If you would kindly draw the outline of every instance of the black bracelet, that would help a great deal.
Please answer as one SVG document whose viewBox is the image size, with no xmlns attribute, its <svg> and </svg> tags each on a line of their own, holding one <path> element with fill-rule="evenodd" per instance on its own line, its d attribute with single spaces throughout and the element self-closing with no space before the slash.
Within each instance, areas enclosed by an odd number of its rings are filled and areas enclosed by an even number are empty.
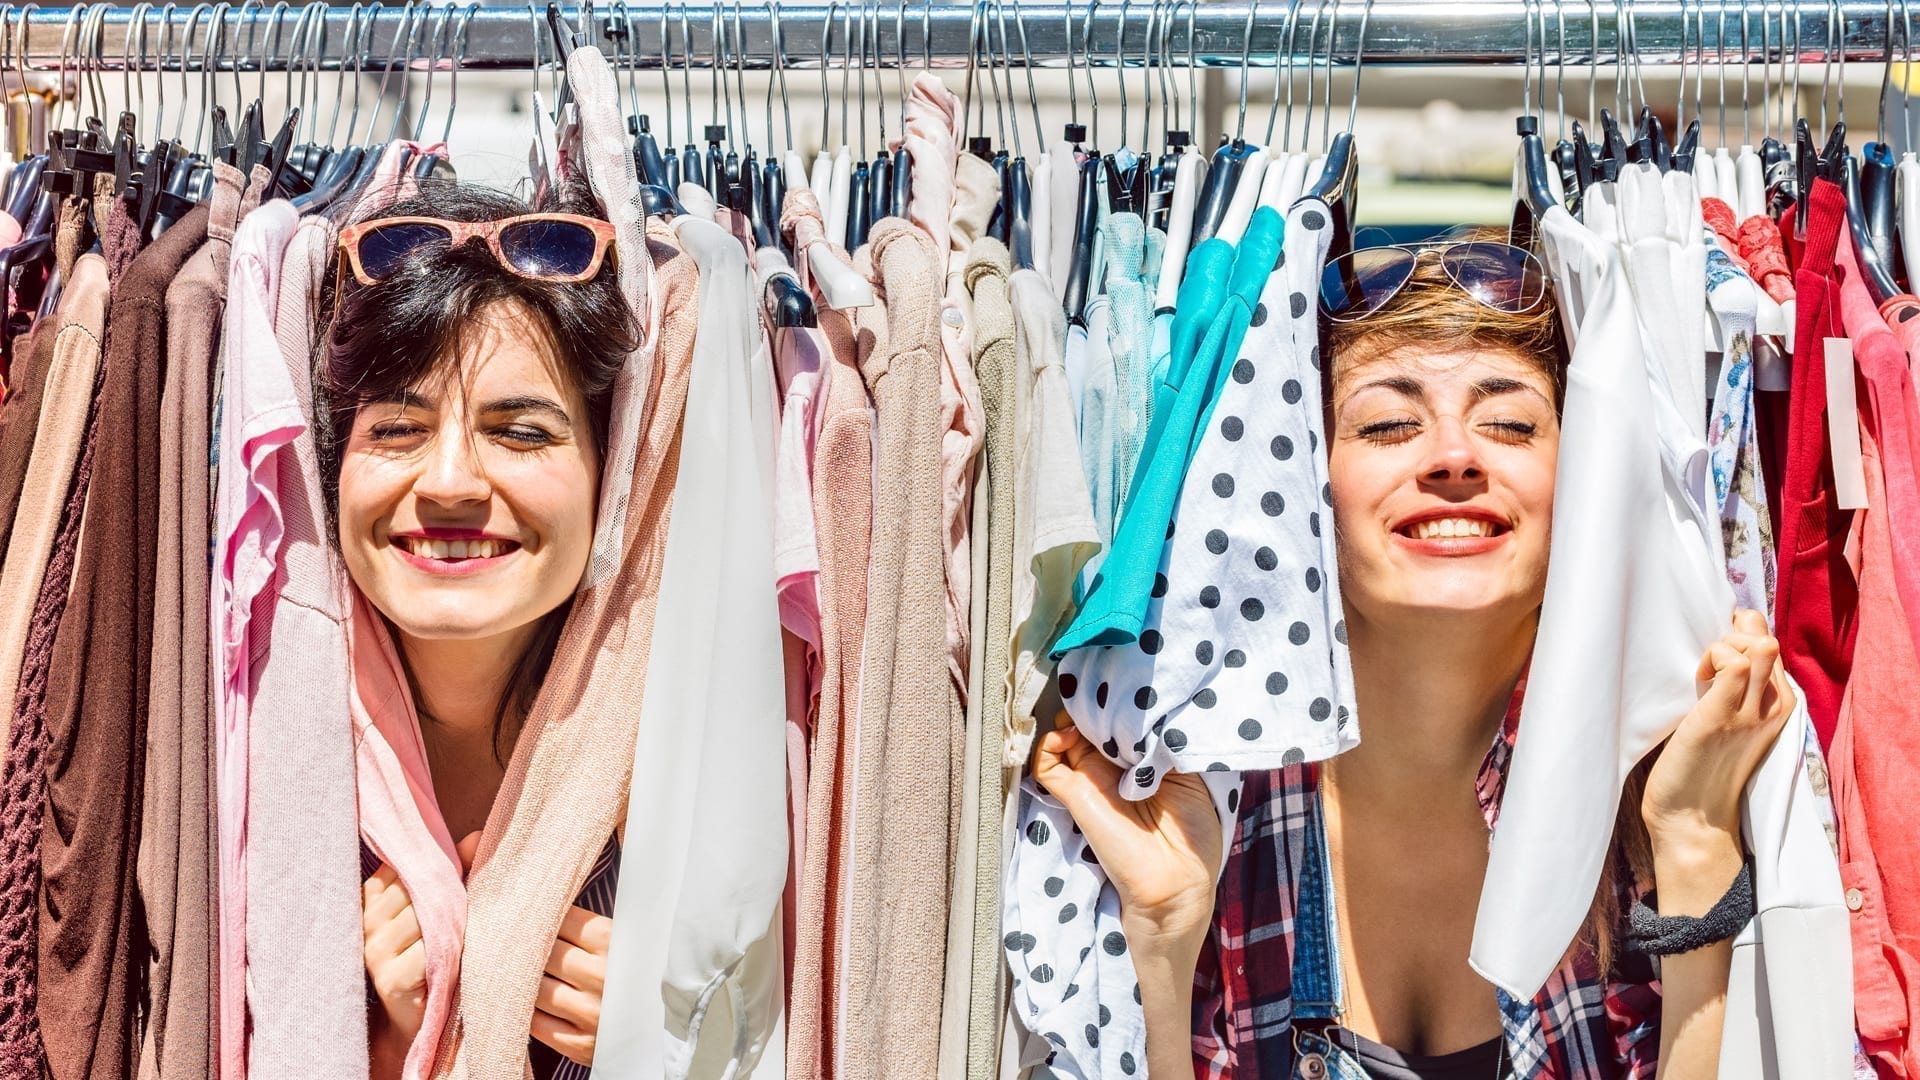
<svg viewBox="0 0 1920 1080">
<path fill-rule="evenodd" d="M 1726 893 L 1704 917 L 1661 916 L 1648 904 L 1656 900 L 1653 891 L 1635 900 L 1628 912 L 1628 924 L 1624 945 L 1629 951 L 1652 956 L 1664 956 L 1685 953 L 1734 937 L 1757 913 L 1752 884 L 1751 862 L 1744 864 Z"/>
</svg>

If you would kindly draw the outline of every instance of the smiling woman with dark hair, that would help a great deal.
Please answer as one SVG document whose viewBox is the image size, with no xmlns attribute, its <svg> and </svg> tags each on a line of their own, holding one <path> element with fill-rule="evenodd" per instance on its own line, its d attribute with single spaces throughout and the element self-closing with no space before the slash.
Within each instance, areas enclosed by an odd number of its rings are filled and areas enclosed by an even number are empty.
<svg viewBox="0 0 1920 1080">
<path fill-rule="evenodd" d="M 466 899 L 460 887 L 590 557 L 612 386 L 639 333 L 617 284 L 611 227 L 563 200 L 542 213 L 503 195 L 469 187 L 436 186 L 343 230 L 333 320 L 318 375 L 328 405 L 324 475 L 338 546 L 357 593 L 351 637 L 363 832 L 365 960 L 370 984 L 370 1052 L 375 1078 L 417 1074 L 434 1053 L 456 982 Z M 553 944 L 529 1033 L 538 1076 L 584 1077 L 592 1060 L 618 860 L 611 838 Z"/>
<path fill-rule="evenodd" d="M 1706 915 L 1742 881 L 1740 794 L 1795 705 L 1763 615 L 1744 610 L 1699 663 L 1708 688 L 1665 746 L 1632 776 L 1616 829 L 1612 854 L 1583 932 L 1533 1002 L 1503 1002 L 1467 960 L 1547 578 L 1563 377 L 1557 314 L 1531 254 L 1488 242 L 1467 274 L 1457 252 L 1390 256 L 1406 274 L 1389 288 L 1362 288 L 1325 322 L 1328 463 L 1345 621 L 1364 742 L 1329 760 L 1246 774 L 1232 852 L 1224 852 L 1216 807 L 1198 773 L 1170 773 L 1145 801 L 1122 798 L 1120 769 L 1070 725 L 1040 739 L 1036 779 L 1071 812 L 1117 892 L 1146 1024 L 1150 1076 L 1418 1080 L 1520 1076 L 1576 1080 L 1692 1080 L 1716 1075 L 1732 943 Z M 1695 927 L 1704 946 L 1665 948 L 1657 981 L 1646 957 L 1620 947 L 1626 907 L 1640 897 Z"/>
</svg>

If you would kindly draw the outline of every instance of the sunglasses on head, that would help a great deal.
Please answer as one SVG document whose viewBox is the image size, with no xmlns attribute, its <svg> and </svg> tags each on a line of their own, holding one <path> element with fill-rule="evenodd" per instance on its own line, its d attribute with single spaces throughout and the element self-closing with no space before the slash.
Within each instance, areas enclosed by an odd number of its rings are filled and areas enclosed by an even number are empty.
<svg viewBox="0 0 1920 1080">
<path fill-rule="evenodd" d="M 1503 313 L 1522 314 L 1538 308 L 1546 299 L 1547 275 L 1543 264 L 1527 249 L 1500 242 L 1466 241 L 1431 245 L 1401 245 L 1361 248 L 1328 262 L 1322 273 L 1320 296 L 1322 311 L 1336 323 L 1361 320 L 1382 308 L 1406 287 L 1423 256 L 1431 254 L 1438 258 L 1451 283 L 1484 306 Z"/>
<path fill-rule="evenodd" d="M 484 239 L 495 258 L 506 270 L 531 279 L 560 283 L 585 282 L 596 275 L 616 239 L 612 223 L 575 214 L 535 213 L 488 222 L 464 222 L 428 217 L 390 217 L 360 222 L 342 229 L 338 242 L 358 283 L 373 286 L 396 272 L 412 252 L 430 245 L 459 246 L 477 238 Z"/>
</svg>

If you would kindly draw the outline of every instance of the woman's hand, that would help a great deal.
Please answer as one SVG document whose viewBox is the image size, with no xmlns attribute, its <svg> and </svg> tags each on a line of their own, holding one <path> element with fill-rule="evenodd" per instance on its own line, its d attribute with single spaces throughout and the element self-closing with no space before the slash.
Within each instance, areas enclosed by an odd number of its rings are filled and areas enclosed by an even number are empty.
<svg viewBox="0 0 1920 1080">
<path fill-rule="evenodd" d="M 613 920 L 575 905 L 566 914 L 550 952 L 538 990 L 530 1033 L 532 1037 L 579 1065 L 592 1066 Z"/>
<path fill-rule="evenodd" d="M 1138 983 L 1145 1025 L 1148 1075 L 1176 1076 L 1191 1072 L 1191 999 L 1195 967 L 1211 921 L 1222 842 L 1219 818 L 1209 791 L 1199 775 L 1167 773 L 1153 796 L 1137 802 L 1120 797 L 1121 771 L 1068 723 L 1040 737 L 1033 770 L 1039 783 L 1068 809 L 1120 896 L 1122 924 Z"/>
<path fill-rule="evenodd" d="M 1731 632 L 1706 650 L 1696 676 L 1710 684 L 1671 736 L 1650 771 L 1640 810 L 1657 853 L 1665 845 L 1690 845 L 1729 836 L 1738 847 L 1741 799 L 1747 782 L 1762 761 L 1797 704 L 1779 660 L 1779 643 L 1770 634 L 1763 614 L 1749 610 L 1735 612 Z"/>
<path fill-rule="evenodd" d="M 1043 734 L 1038 743 L 1033 773 L 1040 784 L 1066 807 L 1094 850 L 1100 864 L 1120 895 L 1122 914 L 1132 932 L 1136 927 L 1157 937 L 1198 937 L 1207 928 L 1212 914 L 1216 877 L 1221 857 L 1221 828 L 1212 797 L 1199 775 L 1166 773 L 1153 797 L 1132 801 L 1119 795 L 1122 773 L 1070 724 Z"/>
<path fill-rule="evenodd" d="M 1650 770 L 1640 809 L 1651 840 L 1659 915 L 1704 917 L 1726 892 L 1741 869 L 1740 803 L 1746 784 L 1775 741 L 1797 703 L 1779 661 L 1779 647 L 1761 614 L 1745 609 L 1734 614 L 1732 630 L 1703 655 L 1697 677 L 1710 684 L 1670 738 Z M 1732 952 L 1730 939 L 1663 958 L 1661 968 L 1662 1000 L 1659 1080 L 1687 1080 L 1716 1076 Z"/>
<path fill-rule="evenodd" d="M 426 993 L 425 948 L 409 894 L 392 864 L 384 862 L 363 884 L 363 959 L 381 1009 L 369 1019 L 375 1077 L 398 1075 L 408 1049 L 423 1023 Z M 464 869 L 471 865 L 481 835 L 476 830 L 456 845 Z"/>
</svg>

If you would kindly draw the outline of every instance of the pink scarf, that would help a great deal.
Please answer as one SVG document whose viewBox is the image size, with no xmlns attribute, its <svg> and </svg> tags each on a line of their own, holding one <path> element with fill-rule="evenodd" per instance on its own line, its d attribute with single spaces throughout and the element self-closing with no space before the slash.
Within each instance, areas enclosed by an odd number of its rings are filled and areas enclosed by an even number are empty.
<svg viewBox="0 0 1920 1080">
<path fill-rule="evenodd" d="M 375 854 L 394 866 L 411 899 L 425 949 L 427 990 L 423 1023 L 407 1054 L 403 1071 L 404 1080 L 422 1080 L 432 1074 L 439 1042 L 453 1010 L 466 923 L 467 901 L 459 855 L 438 807 L 412 696 L 398 654 L 381 618 L 356 588 L 348 636 L 359 820 L 362 837 Z"/>
</svg>

